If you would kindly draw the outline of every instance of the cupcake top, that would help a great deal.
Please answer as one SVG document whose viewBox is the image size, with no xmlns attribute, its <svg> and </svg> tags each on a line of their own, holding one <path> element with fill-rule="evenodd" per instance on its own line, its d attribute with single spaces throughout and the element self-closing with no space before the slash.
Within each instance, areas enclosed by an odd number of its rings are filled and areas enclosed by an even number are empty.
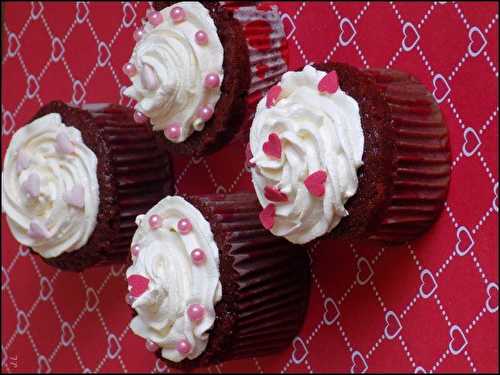
<svg viewBox="0 0 500 375">
<path fill-rule="evenodd" d="M 209 224 L 195 207 L 179 196 L 167 196 L 145 214 L 137 217 L 138 228 L 133 238 L 131 250 L 133 263 L 126 272 L 129 289 L 129 301 L 138 314 L 132 320 L 130 326 L 134 333 L 146 339 L 148 349 L 160 347 L 162 356 L 170 361 L 179 362 L 186 358 L 193 359 L 202 354 L 208 344 L 209 332 L 213 325 L 215 318 L 214 306 L 222 298 L 222 288 L 219 279 L 219 252 Z"/>
<path fill-rule="evenodd" d="M 224 51 L 213 20 L 205 7 L 200 2 L 181 2 L 165 8 L 159 12 L 151 11 L 148 15 L 148 20 L 142 29 L 133 34 L 137 41 L 130 60 L 124 67 L 124 71 L 131 79 L 132 85 L 124 91 L 125 95 L 137 100 L 135 107 L 137 120 L 145 119 L 144 115 L 149 117 L 154 130 L 164 130 L 167 139 L 176 143 L 185 141 L 195 130 L 202 131 L 205 122 L 209 120 L 221 95 L 220 85 L 223 79 L 223 63 Z"/>
<path fill-rule="evenodd" d="M 250 157 L 249 164 L 252 168 L 252 180 L 259 200 L 264 209 L 260 215 L 261 223 L 275 235 L 284 237 L 293 243 L 304 244 L 332 230 L 348 213 L 344 206 L 347 200 L 356 193 L 358 184 L 357 170 L 362 164 L 364 141 L 358 103 L 340 88 L 335 70 L 329 73 L 317 70 L 312 66 L 305 66 L 302 71 L 284 73 L 280 83 L 269 90 L 266 96 L 259 102 L 250 132 Z"/>
<path fill-rule="evenodd" d="M 31 248 L 45 258 L 55 257 L 65 252 L 75 251 L 86 244 L 96 225 L 99 202 L 99 189 L 97 177 L 97 159 L 95 153 L 84 144 L 80 131 L 63 123 L 59 113 L 51 113 L 37 119 L 18 130 L 13 136 L 5 156 L 2 177 L 2 211 L 6 213 L 9 226 L 16 240 L 22 244 Z"/>
</svg>

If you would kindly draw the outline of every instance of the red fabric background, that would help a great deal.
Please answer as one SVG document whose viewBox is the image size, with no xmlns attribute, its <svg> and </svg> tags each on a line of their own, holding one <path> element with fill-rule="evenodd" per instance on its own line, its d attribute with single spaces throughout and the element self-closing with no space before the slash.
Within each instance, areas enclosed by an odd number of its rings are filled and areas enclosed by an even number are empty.
<svg viewBox="0 0 500 375">
<path fill-rule="evenodd" d="M 335 248 L 326 240 L 309 244 L 313 277 L 311 302 L 304 327 L 289 349 L 277 355 L 225 363 L 202 370 L 210 372 L 241 371 L 307 372 L 334 371 L 498 372 L 498 5 L 494 3 L 294 3 L 279 3 L 290 44 L 291 69 L 313 61 L 339 60 L 358 66 L 389 67 L 407 70 L 421 79 L 440 101 L 449 126 L 453 162 L 451 186 L 446 208 L 434 228 L 418 241 L 392 249 L 375 245 Z M 2 215 L 2 370 L 7 372 L 26 371 L 171 371 L 144 349 L 144 341 L 132 334 L 127 327 L 131 314 L 124 302 L 126 291 L 123 266 L 101 267 L 79 273 L 66 273 L 50 268 L 13 240 Z M 127 105 L 132 104 L 119 93 L 129 82 L 120 69 L 133 48 L 132 34 L 149 4 L 145 3 L 7 3 L 2 33 L 4 48 L 2 54 L 2 156 L 13 132 L 31 118 L 42 104 L 56 98 L 76 102 L 117 102 Z M 182 192 L 229 192 L 252 188 L 244 166 L 244 143 L 238 142 L 212 156 L 201 158 L 175 158 L 176 188 Z"/>
</svg>

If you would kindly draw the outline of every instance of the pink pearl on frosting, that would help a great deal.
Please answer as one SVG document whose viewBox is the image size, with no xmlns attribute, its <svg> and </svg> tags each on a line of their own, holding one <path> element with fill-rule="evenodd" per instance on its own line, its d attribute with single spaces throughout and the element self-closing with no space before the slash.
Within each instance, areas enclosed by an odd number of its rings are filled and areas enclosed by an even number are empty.
<svg viewBox="0 0 500 375">
<path fill-rule="evenodd" d="M 220 83 L 220 79 L 218 74 L 216 73 L 209 73 L 205 78 L 204 82 L 204 86 L 207 88 L 214 88 L 218 87 Z"/>
<path fill-rule="evenodd" d="M 157 26 L 163 22 L 163 17 L 161 13 L 156 11 L 151 11 L 148 16 L 148 20 L 153 26 Z"/>
<path fill-rule="evenodd" d="M 140 40 L 144 35 L 145 33 L 143 29 L 142 28 L 138 28 L 134 31 L 133 36 L 133 37 L 136 42 Z"/>
<path fill-rule="evenodd" d="M 134 302 L 135 300 L 135 296 L 134 298 L 131 294 L 127 294 L 125 297 L 125 300 L 127 304 L 131 306 Z"/>
<path fill-rule="evenodd" d="M 151 228 L 151 229 L 155 230 L 161 227 L 162 225 L 162 220 L 160 216 L 155 214 L 156 215 L 152 215 L 149 219 L 149 224 Z"/>
<path fill-rule="evenodd" d="M 139 245 L 136 244 L 131 247 L 131 253 L 133 257 L 137 257 L 140 251 L 141 250 Z"/>
<path fill-rule="evenodd" d="M 178 342 L 176 346 L 177 351 L 182 354 L 185 355 L 189 354 L 189 353 L 191 350 L 191 345 L 187 340 L 183 339 Z"/>
<path fill-rule="evenodd" d="M 133 117 L 134 117 L 134 121 L 141 124 L 146 122 L 147 120 L 147 116 L 143 114 L 143 113 L 139 111 L 135 111 Z"/>
<path fill-rule="evenodd" d="M 202 45 L 206 45 L 208 42 L 208 37 L 207 33 L 202 30 L 200 30 L 195 33 L 195 40 L 197 44 Z"/>
<path fill-rule="evenodd" d="M 198 117 L 202 119 L 205 122 L 209 120 L 212 117 L 213 113 L 213 109 L 209 106 L 204 106 L 200 108 L 199 108 L 197 113 Z"/>
<path fill-rule="evenodd" d="M 155 352 L 159 347 L 158 345 L 150 340 L 146 340 L 146 349 L 150 352 Z"/>
<path fill-rule="evenodd" d="M 192 229 L 192 225 L 189 219 L 186 218 L 180 219 L 177 224 L 177 229 L 178 229 L 180 233 L 184 235 L 189 233 Z"/>
<path fill-rule="evenodd" d="M 180 137 L 181 133 L 181 128 L 179 123 L 172 123 L 165 128 L 164 133 L 167 138 L 168 139 L 173 141 L 178 139 Z"/>
<path fill-rule="evenodd" d="M 192 304 L 188 307 L 187 314 L 188 316 L 191 321 L 196 322 L 200 322 L 203 318 L 205 313 L 205 309 L 203 305 L 199 304 Z"/>
<path fill-rule="evenodd" d="M 175 7 L 170 10 L 170 15 L 174 23 L 179 23 L 185 20 L 186 16 L 184 9 L 178 6 Z"/>
<path fill-rule="evenodd" d="M 206 257 L 205 253 L 202 249 L 196 248 L 198 249 L 194 249 L 191 253 L 191 257 L 194 264 L 198 266 L 201 265 L 206 262 Z"/>
<path fill-rule="evenodd" d="M 137 70 L 135 66 L 131 63 L 128 63 L 124 64 L 122 69 L 125 75 L 127 75 L 129 78 L 137 74 Z"/>
</svg>

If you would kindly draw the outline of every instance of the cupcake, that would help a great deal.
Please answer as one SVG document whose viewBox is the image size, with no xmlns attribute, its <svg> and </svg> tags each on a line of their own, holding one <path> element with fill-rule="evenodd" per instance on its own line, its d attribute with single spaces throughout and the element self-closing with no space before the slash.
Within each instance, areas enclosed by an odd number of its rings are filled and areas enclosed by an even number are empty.
<svg viewBox="0 0 500 375">
<path fill-rule="evenodd" d="M 126 271 L 129 293 L 126 299 L 135 312 L 130 324 L 131 330 L 146 340 L 144 345 L 170 366 L 186 369 L 218 363 L 225 360 L 271 354 L 287 347 L 298 333 L 303 321 L 308 302 L 310 282 L 309 260 L 305 250 L 271 234 L 261 226 L 258 216 L 261 207 L 253 193 L 236 193 L 192 197 L 166 196 L 145 214 L 137 217 L 138 228 L 133 238 L 131 249 L 132 264 Z"/>
<path fill-rule="evenodd" d="M 270 87 L 276 83 L 287 69 L 288 48 L 283 27 L 276 6 L 260 6 L 245 4 L 239 7 L 229 3 L 205 2 L 155 2 L 155 10 L 149 10 L 143 27 L 134 32 L 136 42 L 129 60 L 122 69 L 132 82 L 125 90 L 123 94 L 135 100 L 135 120 L 140 123 L 149 119 L 153 130 L 164 134 L 168 142 L 168 147 L 171 152 L 192 155 L 204 155 L 214 152 L 236 137 L 247 135 L 251 117 L 258 101 Z"/>
<path fill-rule="evenodd" d="M 447 126 L 431 93 L 410 74 L 388 69 L 361 70 L 345 64 L 333 63 L 306 66 L 300 71 L 285 73 L 279 84 L 273 87 L 259 103 L 251 128 L 248 154 L 254 188 L 263 209 L 260 216 L 263 225 L 275 235 L 297 244 L 303 244 L 327 234 L 347 240 L 370 239 L 396 243 L 412 240 L 426 231 L 437 218 L 443 207 L 447 194 L 450 175 L 450 155 Z"/>
<path fill-rule="evenodd" d="M 6 151 L 2 174 L 2 211 L 6 213 L 7 222 L 14 237 L 18 242 L 28 247 L 48 264 L 66 270 L 79 271 L 89 266 L 124 261 L 129 252 L 131 238 L 135 230 L 135 217 L 151 208 L 161 197 L 174 191 L 169 162 L 165 149 L 165 140 L 153 134 L 150 128 L 135 124 L 133 110 L 116 105 L 102 104 L 85 105 L 82 109 L 69 106 L 59 101 L 54 101 L 41 108 L 32 121 L 16 131 Z"/>
</svg>

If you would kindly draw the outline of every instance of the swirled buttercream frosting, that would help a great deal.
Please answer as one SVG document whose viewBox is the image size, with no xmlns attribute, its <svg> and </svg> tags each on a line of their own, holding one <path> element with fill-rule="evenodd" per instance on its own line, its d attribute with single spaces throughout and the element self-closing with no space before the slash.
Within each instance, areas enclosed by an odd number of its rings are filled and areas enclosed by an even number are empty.
<svg viewBox="0 0 500 375">
<path fill-rule="evenodd" d="M 2 209 L 6 214 L 8 224 L 15 239 L 22 244 L 31 248 L 45 258 L 55 257 L 65 252 L 75 251 L 86 244 L 95 227 L 99 205 L 99 187 L 97 177 L 97 158 L 93 151 L 84 144 L 80 131 L 73 127 L 65 125 L 58 113 L 51 113 L 37 119 L 18 130 L 13 136 L 5 155 L 2 177 Z"/>
<path fill-rule="evenodd" d="M 356 193 L 358 184 L 357 170 L 362 164 L 364 141 L 358 104 L 353 98 L 340 89 L 335 71 L 329 73 L 318 70 L 311 66 L 305 66 L 302 71 L 285 73 L 277 86 L 273 87 L 259 103 L 250 131 L 250 158 L 249 163 L 252 167 L 252 181 L 260 203 L 264 208 L 260 216 L 263 225 L 275 235 L 285 237 L 291 242 L 301 244 L 306 243 L 332 230 L 348 212 L 344 206 L 347 200 Z"/>
</svg>

